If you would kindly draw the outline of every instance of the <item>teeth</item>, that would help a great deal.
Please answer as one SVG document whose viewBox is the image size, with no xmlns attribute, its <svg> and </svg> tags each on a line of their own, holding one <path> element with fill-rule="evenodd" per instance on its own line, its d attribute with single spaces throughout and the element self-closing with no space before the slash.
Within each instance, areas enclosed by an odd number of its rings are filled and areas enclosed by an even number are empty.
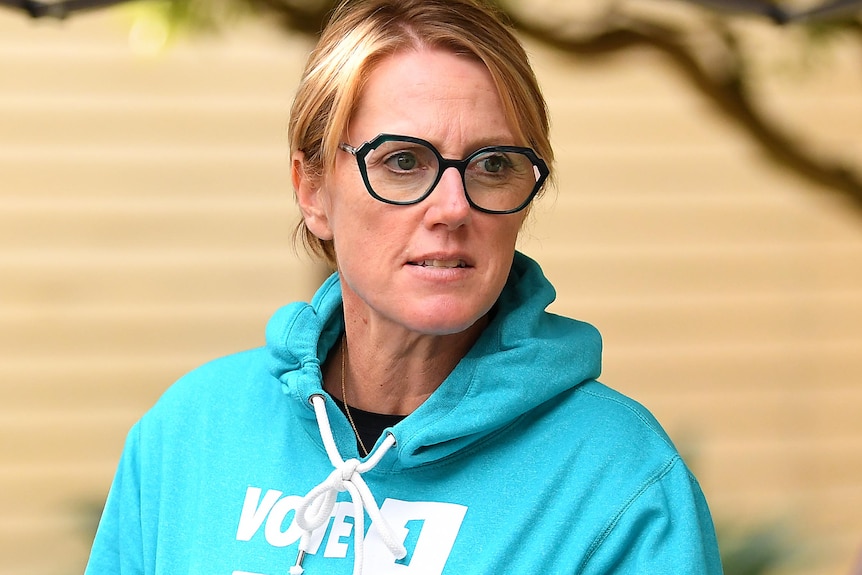
<svg viewBox="0 0 862 575">
<path fill-rule="evenodd" d="M 459 268 L 466 267 L 465 261 L 461 260 L 425 260 L 417 264 L 425 267 L 450 268 Z"/>
</svg>

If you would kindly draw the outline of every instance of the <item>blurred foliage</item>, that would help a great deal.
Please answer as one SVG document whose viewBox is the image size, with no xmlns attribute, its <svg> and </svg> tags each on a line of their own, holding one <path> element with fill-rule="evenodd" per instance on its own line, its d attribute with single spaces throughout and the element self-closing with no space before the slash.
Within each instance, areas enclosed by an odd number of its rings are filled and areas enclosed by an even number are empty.
<svg viewBox="0 0 862 575">
<path fill-rule="evenodd" d="M 776 523 L 757 524 L 743 528 L 730 524 L 723 524 L 719 522 L 716 526 L 721 556 L 725 575 L 767 575 L 780 569 L 784 572 L 801 568 L 806 558 L 806 551 L 800 548 L 798 538 L 792 534 L 786 524 Z"/>
<path fill-rule="evenodd" d="M 159 21 L 172 31 L 172 35 L 192 33 L 216 33 L 239 18 L 254 15 L 251 6 L 239 1 L 212 0 L 204 3 L 186 0 L 175 1 L 167 0 L 150 0 L 135 3 L 134 7 L 137 17 Z"/>
<path fill-rule="evenodd" d="M 727 514 L 713 507 L 714 521 L 724 575 L 771 575 L 778 572 L 787 575 L 810 565 L 815 559 L 811 544 L 803 539 L 792 520 L 774 520 L 766 519 L 752 522 L 736 519 L 740 514 L 734 512 L 734 519 L 728 518 Z M 702 436 L 696 431 L 689 429 L 676 432 L 674 440 L 681 455 L 687 466 L 698 476 L 697 469 L 702 453 Z"/>
</svg>

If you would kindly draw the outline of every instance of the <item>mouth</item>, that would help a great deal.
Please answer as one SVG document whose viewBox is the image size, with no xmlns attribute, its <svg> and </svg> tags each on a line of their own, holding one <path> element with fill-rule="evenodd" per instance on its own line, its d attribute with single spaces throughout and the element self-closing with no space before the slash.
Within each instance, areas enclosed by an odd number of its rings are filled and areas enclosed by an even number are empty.
<svg viewBox="0 0 862 575">
<path fill-rule="evenodd" d="M 466 262 L 460 259 L 446 260 L 427 259 L 413 262 L 408 262 L 408 265 L 423 267 L 442 268 L 446 269 L 457 268 L 466 268 L 467 266 Z"/>
</svg>

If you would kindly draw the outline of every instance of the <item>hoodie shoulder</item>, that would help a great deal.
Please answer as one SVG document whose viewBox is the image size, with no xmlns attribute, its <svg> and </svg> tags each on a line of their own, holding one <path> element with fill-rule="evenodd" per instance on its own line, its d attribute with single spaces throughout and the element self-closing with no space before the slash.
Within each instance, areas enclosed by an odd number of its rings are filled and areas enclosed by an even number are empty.
<svg viewBox="0 0 862 575">
<path fill-rule="evenodd" d="M 185 374 L 169 387 L 144 417 L 144 422 L 155 419 L 164 424 L 174 421 L 187 423 L 199 418 L 212 418 L 221 411 L 238 408 L 242 405 L 264 401 L 269 396 L 281 393 L 280 386 L 267 370 L 267 355 L 265 349 L 257 348 L 230 355 L 210 361 Z"/>
<path fill-rule="evenodd" d="M 677 451 L 669 437 L 658 421 L 648 409 L 635 400 L 597 381 L 591 381 L 585 383 L 577 388 L 576 392 L 587 405 L 598 414 L 605 413 L 606 415 L 600 418 L 605 423 L 614 422 L 613 427 L 607 430 L 606 434 L 642 435 L 659 449 L 669 449 L 669 455 L 677 455 Z"/>
</svg>

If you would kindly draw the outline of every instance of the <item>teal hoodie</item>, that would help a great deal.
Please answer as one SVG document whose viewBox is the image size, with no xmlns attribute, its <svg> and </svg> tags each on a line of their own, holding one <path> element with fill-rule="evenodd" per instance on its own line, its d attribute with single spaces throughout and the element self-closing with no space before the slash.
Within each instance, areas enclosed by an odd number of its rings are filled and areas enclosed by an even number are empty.
<svg viewBox="0 0 862 575">
<path fill-rule="evenodd" d="M 344 329 L 338 275 L 328 278 L 310 304 L 296 302 L 278 311 L 267 326 L 267 346 L 208 363 L 176 382 L 130 432 L 91 552 L 87 575 L 176 574 L 215 575 L 311 575 L 362 573 L 370 575 L 561 574 L 720 574 L 721 570 L 712 522 L 702 491 L 665 433 L 645 408 L 596 381 L 600 371 L 601 339 L 594 327 L 544 311 L 556 294 L 536 263 L 517 252 L 510 276 L 493 312 L 493 319 L 473 347 L 427 402 L 385 433 L 367 458 L 360 459 L 351 425 L 322 387 L 321 365 Z"/>
</svg>

